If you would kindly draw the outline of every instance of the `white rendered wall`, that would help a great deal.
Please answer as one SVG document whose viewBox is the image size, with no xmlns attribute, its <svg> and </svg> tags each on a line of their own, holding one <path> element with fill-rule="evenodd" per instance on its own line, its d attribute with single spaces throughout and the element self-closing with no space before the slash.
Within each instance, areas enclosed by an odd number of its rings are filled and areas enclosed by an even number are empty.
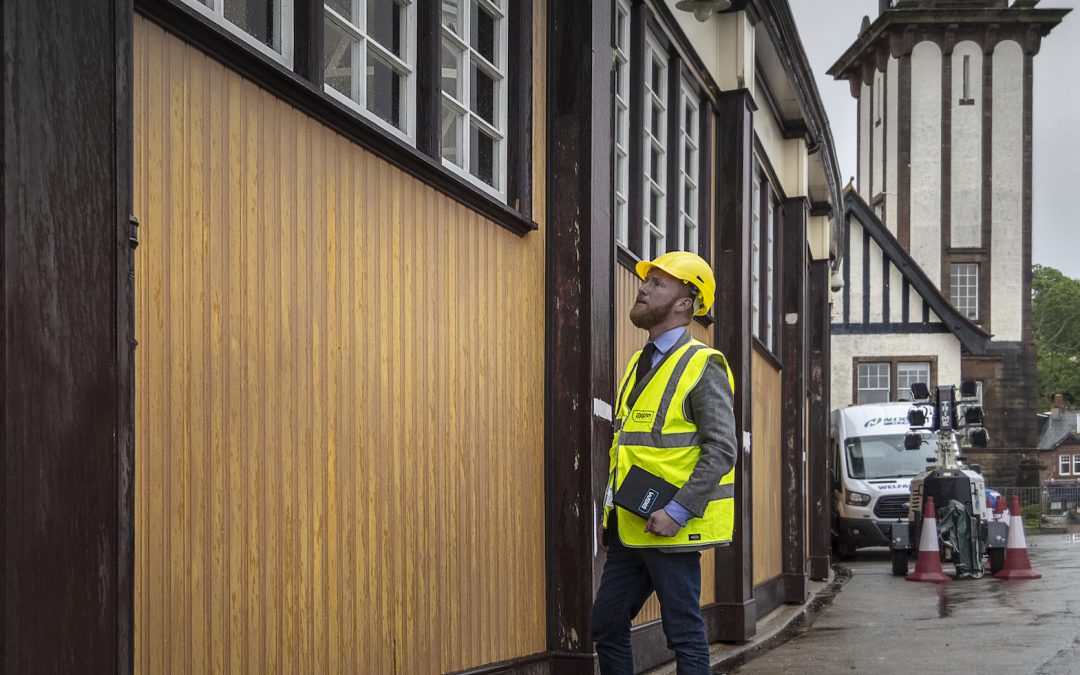
<svg viewBox="0 0 1080 675">
<path fill-rule="evenodd" d="M 870 297 L 868 323 L 881 323 L 883 319 L 883 293 L 882 274 L 883 256 L 881 250 L 872 239 L 869 251 L 869 259 L 867 263 L 869 267 L 869 285 L 867 291 Z M 859 283 L 863 283 L 860 278 Z"/>
<path fill-rule="evenodd" d="M 890 265 L 889 278 L 889 322 L 899 322 L 903 320 L 902 308 L 903 278 L 898 268 L 894 265 Z M 909 291 L 909 304 L 910 302 L 910 295 L 916 294 L 912 291 Z M 921 313 L 917 319 L 921 320 Z M 909 315 L 909 321 L 913 318 Z"/>
<path fill-rule="evenodd" d="M 850 218 L 850 246 L 847 252 L 849 263 L 849 281 L 848 285 L 849 301 L 849 323 L 862 323 L 866 320 L 863 314 L 863 266 L 865 262 L 863 258 L 863 240 L 864 232 L 863 228 L 856 219 Z"/>
<path fill-rule="evenodd" d="M 857 190 L 859 194 L 868 204 L 873 197 L 869 180 L 871 130 L 871 102 L 870 87 L 861 83 L 858 115 L 859 136 Z"/>
<path fill-rule="evenodd" d="M 937 384 L 959 384 L 961 373 L 960 343 L 952 333 L 933 333 L 927 334 L 843 335 L 832 335 L 831 340 L 831 357 L 832 369 L 830 409 L 834 409 L 852 404 L 852 395 L 854 370 L 853 359 L 857 357 L 870 357 L 895 358 L 937 356 Z"/>
<path fill-rule="evenodd" d="M 941 160 L 941 94 L 942 60 L 940 48 L 934 42 L 924 41 L 915 45 L 911 58 L 911 126 L 910 253 L 930 279 L 940 288 Z"/>
<path fill-rule="evenodd" d="M 871 132 L 872 144 L 871 149 L 872 183 L 871 198 L 875 197 L 885 189 L 883 181 L 885 156 L 884 149 L 884 108 L 883 104 L 885 85 L 885 73 L 875 71 L 873 83 L 873 109 L 871 115 Z"/>
<path fill-rule="evenodd" d="M 1023 68 L 1024 56 L 1019 45 L 1013 41 L 1003 41 L 996 46 L 993 56 L 992 155 L 992 201 L 991 284 L 992 332 L 996 341 L 1019 341 L 1022 337 L 1022 203 L 1023 133 Z"/>
<path fill-rule="evenodd" d="M 890 58 L 888 62 L 886 74 L 886 115 L 885 168 L 885 222 L 887 229 L 895 235 L 897 230 L 897 214 L 898 132 L 899 126 L 898 103 L 899 93 L 898 78 L 898 59 Z"/>
<path fill-rule="evenodd" d="M 963 248 L 981 248 L 982 198 L 982 55 L 981 48 L 973 42 L 965 41 L 956 45 L 952 54 L 951 147 L 951 246 Z M 960 105 L 963 94 L 963 65 L 965 55 L 969 61 L 968 95 L 975 103 L 971 105 Z"/>
</svg>

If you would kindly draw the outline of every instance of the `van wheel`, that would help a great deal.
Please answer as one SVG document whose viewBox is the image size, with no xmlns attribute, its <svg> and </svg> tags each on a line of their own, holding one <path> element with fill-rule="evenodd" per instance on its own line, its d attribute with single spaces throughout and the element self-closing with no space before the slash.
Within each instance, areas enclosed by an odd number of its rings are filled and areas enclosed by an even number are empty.
<svg viewBox="0 0 1080 675">
<path fill-rule="evenodd" d="M 989 565 L 991 575 L 995 575 L 1004 568 L 1005 562 L 1005 556 L 1006 550 L 1003 548 L 993 548 L 988 551 Z"/>
<path fill-rule="evenodd" d="M 906 550 L 892 550 L 892 574 L 895 576 L 905 576 L 908 571 L 908 555 Z"/>
</svg>

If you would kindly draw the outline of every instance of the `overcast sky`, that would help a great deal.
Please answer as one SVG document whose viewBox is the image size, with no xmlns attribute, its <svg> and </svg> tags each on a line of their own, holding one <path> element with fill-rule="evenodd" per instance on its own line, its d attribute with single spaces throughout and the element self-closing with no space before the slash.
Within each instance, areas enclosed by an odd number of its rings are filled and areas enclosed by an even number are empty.
<svg viewBox="0 0 1080 675">
<path fill-rule="evenodd" d="M 1033 147 L 1033 263 L 1056 267 L 1071 278 L 1080 278 L 1080 212 L 1073 204 L 1080 193 L 1080 20 L 1080 0 L 1042 0 L 1039 8 L 1073 8 L 1072 12 L 1044 40 L 1034 60 Z M 824 73 L 854 41 L 864 14 L 874 19 L 877 13 L 878 0 L 789 0 L 796 22 L 830 120 L 843 184 L 856 174 L 856 100 L 850 96 L 848 83 L 834 81 Z"/>
</svg>

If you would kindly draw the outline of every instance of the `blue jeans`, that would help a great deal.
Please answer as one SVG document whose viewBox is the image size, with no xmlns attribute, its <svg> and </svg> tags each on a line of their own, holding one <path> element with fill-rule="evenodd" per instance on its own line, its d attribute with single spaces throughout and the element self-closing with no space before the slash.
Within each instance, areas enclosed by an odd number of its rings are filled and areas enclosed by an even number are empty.
<svg viewBox="0 0 1080 675">
<path fill-rule="evenodd" d="M 655 549 L 627 548 L 620 543 L 617 536 L 612 535 L 600 585 L 592 610 L 590 627 L 602 675 L 633 675 L 634 669 L 631 642 L 631 622 L 654 589 L 660 604 L 663 626 L 668 648 L 675 652 L 678 675 L 709 674 L 709 650 L 703 621 L 700 611 L 700 552 L 665 553 Z"/>
</svg>

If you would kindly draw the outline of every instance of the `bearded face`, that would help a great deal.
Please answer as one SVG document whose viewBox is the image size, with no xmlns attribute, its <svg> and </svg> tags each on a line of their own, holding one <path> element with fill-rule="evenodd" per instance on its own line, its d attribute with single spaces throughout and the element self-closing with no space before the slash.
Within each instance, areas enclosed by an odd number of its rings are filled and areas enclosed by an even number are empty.
<svg viewBox="0 0 1080 675">
<path fill-rule="evenodd" d="M 639 289 L 635 303 L 630 312 L 630 319 L 637 328 L 648 330 L 668 320 L 677 312 L 675 305 L 684 299 L 688 299 L 689 292 L 685 284 L 674 277 L 654 267 L 649 273 Z"/>
</svg>

